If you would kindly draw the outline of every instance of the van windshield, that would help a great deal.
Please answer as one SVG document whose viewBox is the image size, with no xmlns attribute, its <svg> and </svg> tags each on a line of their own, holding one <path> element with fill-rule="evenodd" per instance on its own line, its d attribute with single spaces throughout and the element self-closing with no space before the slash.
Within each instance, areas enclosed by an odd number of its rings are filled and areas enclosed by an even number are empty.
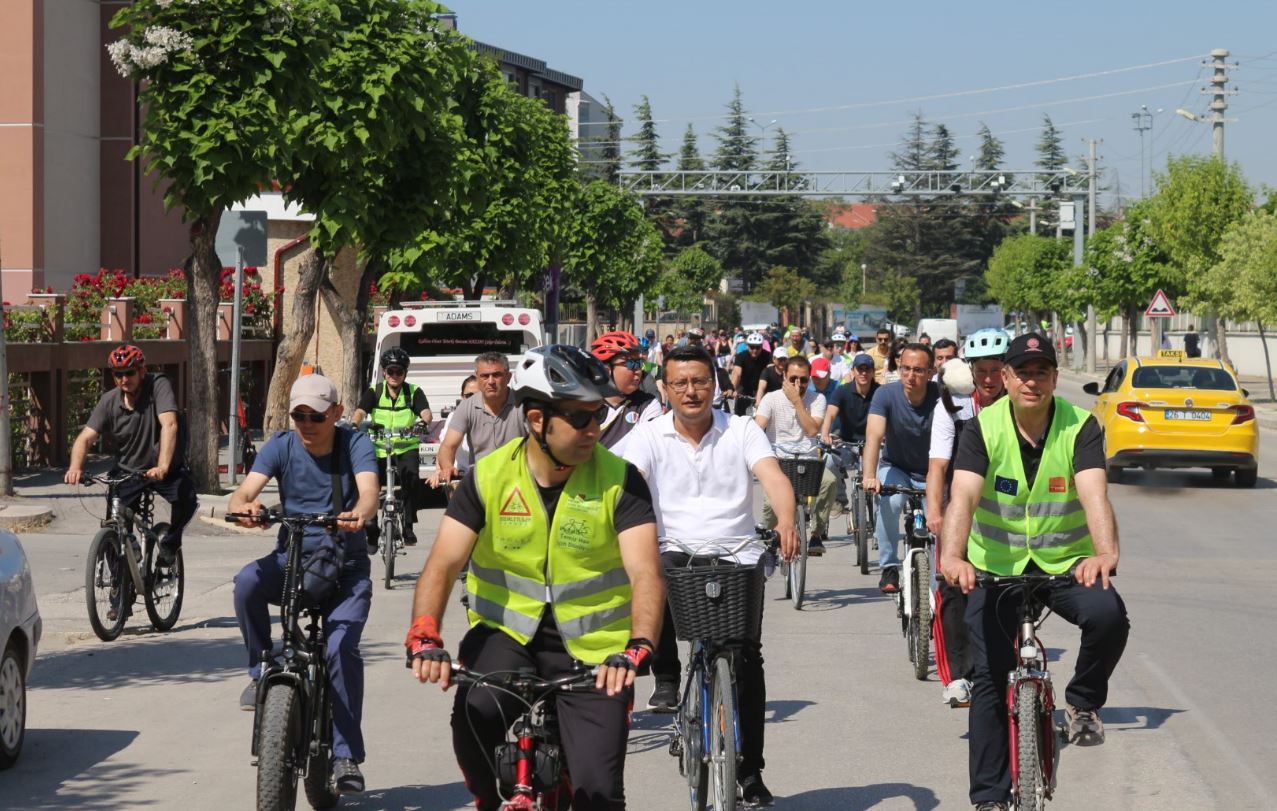
<svg viewBox="0 0 1277 811">
<path fill-rule="evenodd" d="M 526 334 L 521 330 L 500 330 L 495 323 L 425 323 L 417 333 L 399 333 L 399 345 L 413 357 L 474 356 L 484 352 L 495 351 L 510 355 L 523 354 L 528 346 L 522 342 Z"/>
</svg>

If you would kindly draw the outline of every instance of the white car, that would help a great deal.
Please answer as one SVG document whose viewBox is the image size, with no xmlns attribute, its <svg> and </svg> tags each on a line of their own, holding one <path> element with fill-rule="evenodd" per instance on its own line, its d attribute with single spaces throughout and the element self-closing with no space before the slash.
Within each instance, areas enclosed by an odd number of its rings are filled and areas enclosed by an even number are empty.
<svg viewBox="0 0 1277 811">
<path fill-rule="evenodd" d="M 0 665 L 0 770 L 7 769 L 15 763 L 22 749 L 26 726 L 26 683 L 34 662 L 42 631 L 42 623 L 38 609 L 29 565 L 23 548 L 15 534 L 0 530 L 0 645 L 3 649 Z"/>
</svg>

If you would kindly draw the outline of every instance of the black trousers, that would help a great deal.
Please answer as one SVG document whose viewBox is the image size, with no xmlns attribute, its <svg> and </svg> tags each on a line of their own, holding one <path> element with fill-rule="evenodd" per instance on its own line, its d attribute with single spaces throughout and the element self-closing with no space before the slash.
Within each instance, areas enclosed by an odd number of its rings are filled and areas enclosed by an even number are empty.
<svg viewBox="0 0 1277 811">
<path fill-rule="evenodd" d="M 412 533 L 418 510 L 423 500 L 421 494 L 423 484 L 420 478 L 419 465 L 419 450 L 413 449 L 393 457 L 397 477 L 397 482 L 405 503 L 404 528 L 405 533 Z M 375 520 L 367 524 L 366 529 L 369 544 L 376 544 L 380 534 L 380 530 Z M 377 458 L 379 481 L 384 485 L 386 477 L 387 458 Z"/>
<path fill-rule="evenodd" d="M 956 679 L 972 679 L 972 660 L 968 630 L 965 618 L 968 600 L 959 587 L 950 585 L 941 578 L 938 587 L 939 595 L 937 616 L 934 631 L 938 656 L 937 669 L 942 682 L 947 685 Z"/>
<path fill-rule="evenodd" d="M 560 693 L 555 697 L 560 738 L 573 789 L 573 808 L 579 811 L 624 811 L 624 770 L 632 689 L 610 697 L 603 691 Z M 454 749 L 467 786 L 476 799 L 478 811 L 498 811 L 501 801 L 492 765 L 496 748 L 506 740 L 506 731 L 524 709 L 519 699 L 492 689 L 459 687 L 452 714 L 452 733 Z M 459 660 L 478 672 L 513 671 L 529 667 L 545 678 L 569 672 L 574 664 L 547 613 L 535 637 L 523 646 L 502 631 L 484 626 L 475 626 L 464 637 L 458 650 Z"/>
<path fill-rule="evenodd" d="M 742 777 L 763 771 L 764 765 L 764 736 L 766 701 L 766 686 L 760 640 L 741 640 L 732 643 L 740 648 L 735 673 L 737 683 L 738 713 L 741 735 L 741 756 L 740 773 Z M 668 600 L 665 609 L 660 638 L 651 664 L 652 674 L 659 681 L 681 682 L 682 672 L 678 644 Z M 665 552 L 660 556 L 666 568 L 688 565 L 689 556 L 679 552 Z M 697 558 L 691 565 L 708 564 L 710 558 Z"/>
<path fill-rule="evenodd" d="M 969 594 L 966 619 L 970 634 L 974 674 L 972 702 L 969 713 L 969 748 L 970 802 L 1009 802 L 1011 785 L 1008 738 L 1007 675 L 1015 667 L 1014 641 L 1021 595 L 1000 590 L 976 589 Z M 1067 703 L 1079 709 L 1098 710 L 1106 704 L 1109 680 L 1124 651 L 1129 632 L 1129 619 L 1122 599 L 1113 587 L 1105 591 L 1098 582 L 1090 589 L 1075 582 L 1052 585 L 1046 593 L 1046 604 L 1063 619 L 1080 627 L 1082 633 L 1075 673 L 1065 692 Z"/>
<path fill-rule="evenodd" d="M 143 491 L 149 489 L 171 504 L 170 528 L 160 542 L 175 549 L 181 546 L 183 532 L 198 508 L 198 496 L 194 483 L 185 466 L 173 471 L 163 480 L 156 482 L 139 478 L 120 485 L 119 492 L 121 502 L 131 507 L 135 506 Z"/>
<path fill-rule="evenodd" d="M 756 405 L 753 394 L 747 396 L 739 395 L 735 398 L 734 413 L 737 416 L 746 416 L 748 408 Z"/>
</svg>

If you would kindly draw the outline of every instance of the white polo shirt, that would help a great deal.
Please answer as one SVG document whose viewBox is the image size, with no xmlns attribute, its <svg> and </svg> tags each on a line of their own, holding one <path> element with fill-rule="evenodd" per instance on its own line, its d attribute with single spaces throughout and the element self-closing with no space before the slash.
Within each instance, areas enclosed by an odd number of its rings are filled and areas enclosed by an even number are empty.
<svg viewBox="0 0 1277 811">
<path fill-rule="evenodd" d="M 623 456 L 643 474 L 650 488 L 657 516 L 658 534 L 674 538 L 693 548 L 726 538 L 736 538 L 753 534 L 755 525 L 752 471 L 757 462 L 775 455 L 765 434 L 752 418 L 732 416 L 713 409 L 713 425 L 697 446 L 675 430 L 673 412 L 638 426 L 631 433 Z M 760 553 L 752 549 L 741 553 L 739 562 L 751 564 L 758 560 Z M 661 552 L 675 549 L 662 542 Z"/>
</svg>

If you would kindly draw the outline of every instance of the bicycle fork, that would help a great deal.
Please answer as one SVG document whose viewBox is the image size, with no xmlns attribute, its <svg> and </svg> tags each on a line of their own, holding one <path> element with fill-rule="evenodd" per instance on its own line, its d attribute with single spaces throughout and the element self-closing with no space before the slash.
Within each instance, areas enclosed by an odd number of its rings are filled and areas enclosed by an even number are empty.
<svg viewBox="0 0 1277 811">
<path fill-rule="evenodd" d="M 1040 710 L 1035 722 L 1039 724 L 1039 738 L 1043 747 L 1041 758 L 1044 798 L 1051 799 L 1060 750 L 1055 741 L 1056 730 L 1054 724 L 1054 693 L 1050 673 L 1044 668 L 1045 652 L 1036 635 L 1033 621 L 1027 620 L 1023 623 L 1017 643 L 1018 666 L 1009 677 L 1006 696 L 1008 715 L 1009 745 L 1012 786 L 1019 786 L 1019 724 L 1016 717 L 1016 696 L 1021 686 L 1030 686 L 1038 694 Z"/>
</svg>

